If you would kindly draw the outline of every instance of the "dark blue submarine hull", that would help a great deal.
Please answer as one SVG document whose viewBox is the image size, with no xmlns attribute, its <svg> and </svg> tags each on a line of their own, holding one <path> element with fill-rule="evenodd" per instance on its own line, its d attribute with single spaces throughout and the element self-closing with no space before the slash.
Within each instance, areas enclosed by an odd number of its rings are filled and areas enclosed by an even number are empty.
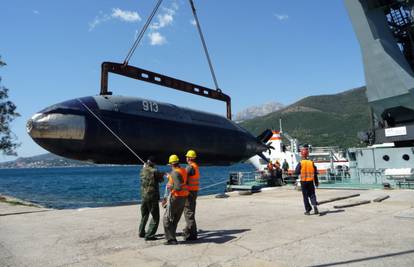
<svg viewBox="0 0 414 267">
<path fill-rule="evenodd" d="M 108 130 L 96 117 L 101 120 L 126 144 L 140 157 L 145 160 L 150 156 L 155 157 L 156 164 L 167 164 L 168 158 L 171 154 L 177 154 L 184 163 L 186 151 L 190 149 L 197 151 L 199 165 L 227 165 L 243 161 L 267 149 L 261 141 L 233 122 L 221 116 L 179 107 L 172 105 L 144 99 L 118 96 L 96 96 L 71 100 L 46 108 L 35 115 L 28 123 L 28 132 L 36 143 L 52 153 L 68 158 L 84 161 L 106 164 L 141 164 L 140 160 Z"/>
</svg>

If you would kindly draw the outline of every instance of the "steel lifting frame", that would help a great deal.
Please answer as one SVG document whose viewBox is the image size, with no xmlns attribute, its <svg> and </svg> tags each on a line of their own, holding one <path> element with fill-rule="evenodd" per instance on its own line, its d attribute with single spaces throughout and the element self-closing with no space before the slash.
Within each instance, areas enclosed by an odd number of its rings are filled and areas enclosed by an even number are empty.
<svg viewBox="0 0 414 267">
<path fill-rule="evenodd" d="M 231 98 L 219 89 L 215 90 L 174 78 L 154 72 L 129 65 L 124 65 L 123 63 L 103 62 L 101 68 L 101 86 L 100 95 L 110 95 L 113 93 L 108 90 L 108 73 L 114 73 L 123 76 L 147 82 L 185 92 L 209 98 L 226 102 L 227 114 L 227 118 L 231 121 Z"/>
</svg>

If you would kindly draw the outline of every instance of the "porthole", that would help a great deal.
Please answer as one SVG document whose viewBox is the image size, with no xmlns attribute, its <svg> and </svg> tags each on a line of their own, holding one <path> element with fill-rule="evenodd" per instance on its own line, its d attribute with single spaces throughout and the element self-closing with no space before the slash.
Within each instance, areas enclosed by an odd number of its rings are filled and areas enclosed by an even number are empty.
<svg viewBox="0 0 414 267">
<path fill-rule="evenodd" d="M 408 161 L 410 158 L 408 154 L 405 154 L 401 157 L 406 161 Z"/>
<path fill-rule="evenodd" d="M 388 155 L 384 155 L 383 158 L 384 161 L 389 161 L 390 157 Z"/>
</svg>

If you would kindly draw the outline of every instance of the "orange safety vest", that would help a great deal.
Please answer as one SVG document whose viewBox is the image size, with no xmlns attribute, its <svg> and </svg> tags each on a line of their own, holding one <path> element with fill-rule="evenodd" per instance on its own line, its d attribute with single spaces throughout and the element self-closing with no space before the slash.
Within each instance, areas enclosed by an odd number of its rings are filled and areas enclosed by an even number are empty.
<svg viewBox="0 0 414 267">
<path fill-rule="evenodd" d="M 315 174 L 315 170 L 313 161 L 309 160 L 301 160 L 301 168 L 300 177 L 301 181 L 305 181 L 305 182 L 309 181 L 313 181 L 314 179 Z"/>
<path fill-rule="evenodd" d="M 199 180 L 200 176 L 199 169 L 198 165 L 194 162 L 190 162 L 189 164 L 193 167 L 195 174 L 191 176 L 188 176 L 188 190 L 193 191 L 198 191 L 199 189 Z"/>
<path fill-rule="evenodd" d="M 180 185 L 181 189 L 180 190 L 176 190 L 172 189 L 171 190 L 172 195 L 176 197 L 187 197 L 189 193 L 187 183 L 187 173 L 185 169 L 180 167 L 176 167 L 178 168 L 174 168 L 173 172 L 174 171 L 178 172 L 181 176 L 183 180 L 183 181 Z M 170 175 L 168 175 L 169 184 L 172 186 L 174 182 L 172 176 Z"/>
</svg>

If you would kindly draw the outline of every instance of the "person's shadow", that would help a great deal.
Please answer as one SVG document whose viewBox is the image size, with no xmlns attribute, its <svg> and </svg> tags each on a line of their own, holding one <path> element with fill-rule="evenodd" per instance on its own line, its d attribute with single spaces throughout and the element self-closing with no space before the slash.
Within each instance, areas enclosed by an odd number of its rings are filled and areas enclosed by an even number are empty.
<svg viewBox="0 0 414 267">
<path fill-rule="evenodd" d="M 250 229 L 245 229 L 223 230 L 209 230 L 205 231 L 200 229 L 199 231 L 198 229 L 198 239 L 193 241 L 186 241 L 183 243 L 213 243 L 220 244 L 225 243 L 232 240 L 236 238 L 238 234 L 248 231 L 252 230 Z"/>
</svg>

